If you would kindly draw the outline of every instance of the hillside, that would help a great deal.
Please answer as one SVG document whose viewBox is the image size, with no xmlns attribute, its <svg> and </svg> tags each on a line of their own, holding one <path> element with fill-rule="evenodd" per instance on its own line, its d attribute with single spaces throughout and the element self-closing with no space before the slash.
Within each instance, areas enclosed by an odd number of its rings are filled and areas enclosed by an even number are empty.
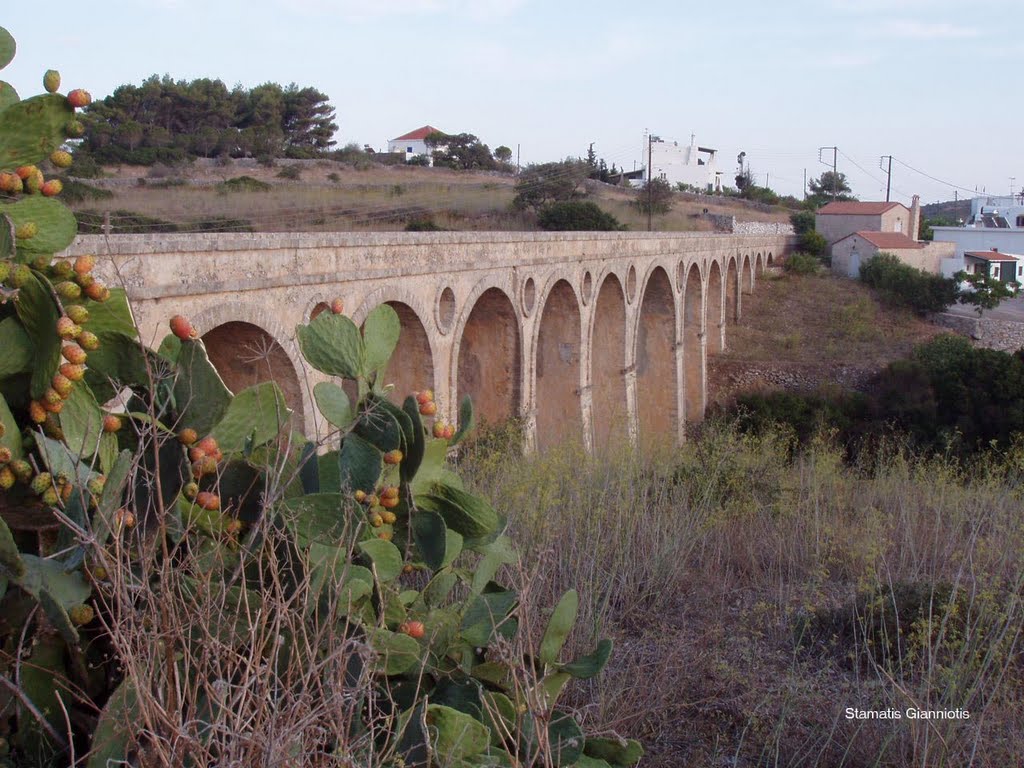
<svg viewBox="0 0 1024 768">
<path fill-rule="evenodd" d="M 856 388 L 887 363 L 906 356 L 916 345 L 944 331 L 906 311 L 887 308 L 862 283 L 826 275 L 800 276 L 774 271 L 758 279 L 754 293 L 742 296 L 742 322 L 727 328 L 727 348 L 723 354 L 709 359 L 709 405 L 727 403 L 739 390 L 775 387 L 805 390 L 828 384 Z"/>
<path fill-rule="evenodd" d="M 233 160 L 225 164 L 199 159 L 190 165 L 172 168 L 164 167 L 121 166 L 106 168 L 102 178 L 81 181 L 101 190 L 102 200 L 85 188 L 85 199 L 67 198 L 83 224 L 99 227 L 109 213 L 112 232 L 183 231 L 383 231 L 404 229 L 410 222 L 431 221 L 440 228 L 459 230 L 537 230 L 534 215 L 511 211 L 516 177 L 501 172 L 475 172 L 407 166 L 388 166 L 363 162 L 352 164 L 330 160 L 280 161 L 270 168 L 249 160 Z M 789 211 L 721 197 L 711 198 L 677 193 L 670 213 L 655 217 L 655 228 L 664 231 L 713 230 L 713 224 L 703 213 L 735 216 L 742 221 L 788 222 Z M 587 183 L 588 198 L 633 230 L 645 231 L 648 222 L 632 204 L 633 191 L 593 181 Z M 245 182 L 223 183 L 246 176 L 270 186 L 266 190 Z"/>
<path fill-rule="evenodd" d="M 937 219 L 955 222 L 961 219 L 965 219 L 969 216 L 971 207 L 970 200 L 958 200 L 956 201 L 947 201 L 928 204 L 921 207 L 922 215 L 928 219 Z"/>
</svg>

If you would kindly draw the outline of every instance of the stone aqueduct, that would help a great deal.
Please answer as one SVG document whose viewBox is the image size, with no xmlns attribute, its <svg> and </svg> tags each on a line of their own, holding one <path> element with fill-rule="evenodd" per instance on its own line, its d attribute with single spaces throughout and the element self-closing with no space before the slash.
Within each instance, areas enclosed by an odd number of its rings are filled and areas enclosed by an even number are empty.
<svg viewBox="0 0 1024 768">
<path fill-rule="evenodd" d="M 517 415 L 523 419 L 529 444 L 541 448 L 564 439 L 578 439 L 591 451 L 628 436 L 633 441 L 684 440 L 686 423 L 702 419 L 707 399 L 707 357 L 725 349 L 727 327 L 741 318 L 743 295 L 752 292 L 759 276 L 793 244 L 787 236 L 619 233 L 412 233 L 243 234 L 80 237 L 68 253 L 96 253 L 110 283 L 126 285 L 146 343 L 159 344 L 172 314 L 186 314 L 200 330 L 210 355 L 233 390 L 270 378 L 279 383 L 306 434 L 324 434 L 326 427 L 312 402 L 312 386 L 324 376 L 304 365 L 293 332 L 338 296 L 357 325 L 376 306 L 385 302 L 396 309 L 403 325 L 399 345 L 388 372 L 396 397 L 430 386 L 435 390 L 441 415 L 451 419 L 463 394 L 472 395 L 479 416 L 492 423 Z"/>
</svg>

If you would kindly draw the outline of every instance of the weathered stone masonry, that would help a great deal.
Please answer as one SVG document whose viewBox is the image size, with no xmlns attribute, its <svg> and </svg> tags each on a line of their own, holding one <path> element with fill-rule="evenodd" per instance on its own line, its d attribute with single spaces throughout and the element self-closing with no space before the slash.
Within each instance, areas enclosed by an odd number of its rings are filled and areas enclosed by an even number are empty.
<svg viewBox="0 0 1024 768">
<path fill-rule="evenodd" d="M 588 450 L 600 449 L 625 433 L 634 441 L 683 440 L 686 422 L 702 419 L 706 400 L 706 356 L 725 348 L 727 326 L 740 320 L 743 294 L 753 291 L 757 275 L 793 245 L 784 235 L 722 235 L 703 233 L 347 233 L 81 236 L 68 253 L 95 253 L 109 282 L 127 287 L 144 341 L 158 345 L 171 314 L 184 313 L 199 328 L 211 356 L 233 389 L 271 378 L 279 383 L 308 434 L 323 434 L 326 427 L 312 403 L 312 386 L 325 377 L 303 364 L 293 330 L 338 296 L 357 325 L 381 302 L 398 310 L 403 332 L 388 374 L 398 399 L 414 389 L 434 388 L 442 417 L 453 419 L 462 394 L 471 394 L 481 417 L 492 422 L 519 415 L 525 422 L 528 442 L 541 448 L 564 439 L 580 440 Z"/>
</svg>

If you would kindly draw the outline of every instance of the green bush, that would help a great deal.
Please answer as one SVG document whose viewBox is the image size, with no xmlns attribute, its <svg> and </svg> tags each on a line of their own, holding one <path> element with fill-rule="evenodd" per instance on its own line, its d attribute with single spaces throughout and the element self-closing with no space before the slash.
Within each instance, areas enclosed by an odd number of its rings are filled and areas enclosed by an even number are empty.
<svg viewBox="0 0 1024 768">
<path fill-rule="evenodd" d="M 791 214 L 790 220 L 796 234 L 801 235 L 814 230 L 816 225 L 815 218 L 815 214 L 811 211 L 804 210 Z"/>
<path fill-rule="evenodd" d="M 860 279 L 877 291 L 881 299 L 887 304 L 907 308 L 919 314 L 924 314 L 943 311 L 957 300 L 958 288 L 954 280 L 922 271 L 901 262 L 894 254 L 880 253 L 860 266 Z"/>
<path fill-rule="evenodd" d="M 217 191 L 221 193 L 238 192 L 264 192 L 272 189 L 272 185 L 247 175 L 244 175 L 224 181 L 216 186 Z"/>
<path fill-rule="evenodd" d="M 404 227 L 404 231 L 409 232 L 426 232 L 449 231 L 436 223 L 432 218 L 427 217 L 425 218 L 416 218 L 409 221 Z"/>
<path fill-rule="evenodd" d="M 828 247 L 828 243 L 825 237 L 813 229 L 810 229 L 799 235 L 799 249 L 804 252 L 823 259 L 825 257 Z"/>
<path fill-rule="evenodd" d="M 100 200 L 109 199 L 114 196 L 111 191 L 90 185 L 72 178 L 61 177 L 63 185 L 62 196 L 65 202 L 71 204 L 79 203 L 91 200 Z"/>
<path fill-rule="evenodd" d="M 545 206 L 539 211 L 538 224 L 541 229 L 552 231 L 614 231 L 624 229 L 623 225 L 612 215 L 604 211 L 594 203 L 589 201 L 560 201 Z"/>
<path fill-rule="evenodd" d="M 78 234 L 103 234 L 107 213 L 109 213 L 112 233 L 125 234 L 166 233 L 179 231 L 178 225 L 173 222 L 158 218 L 144 215 L 130 210 L 118 209 L 107 212 L 90 209 L 75 212 L 75 216 L 78 221 Z"/>
<path fill-rule="evenodd" d="M 816 273 L 821 266 L 821 261 L 814 255 L 802 251 L 798 251 L 789 255 L 786 259 L 783 266 L 785 271 L 794 274 L 803 275 Z"/>
<path fill-rule="evenodd" d="M 296 164 L 291 164 L 283 167 L 281 169 L 276 175 L 277 178 L 296 181 L 301 179 L 302 168 Z"/>
</svg>

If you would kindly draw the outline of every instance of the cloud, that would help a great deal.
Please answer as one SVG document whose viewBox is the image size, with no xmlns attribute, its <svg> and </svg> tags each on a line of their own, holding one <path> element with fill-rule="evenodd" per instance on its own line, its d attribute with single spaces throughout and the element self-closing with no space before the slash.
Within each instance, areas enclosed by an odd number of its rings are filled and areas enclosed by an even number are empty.
<svg viewBox="0 0 1024 768">
<path fill-rule="evenodd" d="M 929 40 L 962 39 L 978 37 L 980 33 L 979 29 L 943 22 L 928 22 L 912 20 L 891 20 L 881 25 L 879 31 L 882 36 L 904 39 Z"/>
</svg>

